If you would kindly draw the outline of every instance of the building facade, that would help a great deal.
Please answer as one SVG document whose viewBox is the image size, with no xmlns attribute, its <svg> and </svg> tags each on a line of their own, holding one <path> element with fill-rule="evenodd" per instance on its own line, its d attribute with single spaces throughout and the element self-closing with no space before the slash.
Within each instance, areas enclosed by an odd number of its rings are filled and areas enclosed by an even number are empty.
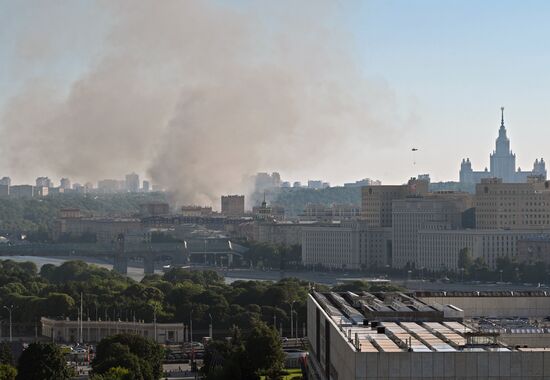
<svg viewBox="0 0 550 380">
<path fill-rule="evenodd" d="M 302 263 L 307 266 L 312 267 L 319 267 L 335 269 L 364 269 L 367 265 L 367 227 L 365 222 L 353 221 L 306 227 L 302 228 Z"/>
<path fill-rule="evenodd" d="M 528 177 L 533 176 L 543 176 L 545 179 L 547 174 L 544 159 L 536 160 L 531 171 L 523 171 L 518 167 L 516 171 L 516 155 L 510 150 L 510 141 L 507 135 L 504 123 L 504 108 L 501 108 L 501 123 L 495 145 L 495 149 L 490 155 L 490 168 L 483 171 L 474 171 L 469 158 L 463 159 L 461 165 L 459 177 L 462 185 L 473 187 L 475 184 L 480 183 L 483 178 L 499 178 L 506 183 L 519 183 L 526 182 Z"/>
<path fill-rule="evenodd" d="M 481 183 L 476 185 L 475 205 L 476 209 L 476 228 L 485 229 L 503 228 L 508 229 L 541 229 L 550 227 L 550 182 L 539 177 L 530 177 L 527 183 L 505 183 L 499 178 L 484 179 Z"/>
<path fill-rule="evenodd" d="M 450 230 L 462 228 L 462 216 L 471 204 L 470 196 L 464 193 L 450 193 L 446 193 L 435 195 L 410 197 L 393 201 L 392 222 L 393 253 L 391 266 L 396 268 L 415 267 L 419 266 L 418 247 L 419 231 L 426 228 L 439 230 L 441 229 Z"/>
<path fill-rule="evenodd" d="M 428 187 L 429 183 L 425 181 L 420 181 L 413 178 L 405 185 L 383 185 L 367 186 L 362 188 L 362 199 L 361 210 L 362 218 L 366 220 L 369 226 L 376 227 L 392 227 L 392 202 L 398 199 L 402 199 L 408 196 L 421 195 L 428 193 Z"/>
<path fill-rule="evenodd" d="M 236 217 L 243 216 L 245 212 L 245 195 L 226 195 L 221 197 L 221 213 L 227 216 Z"/>
<path fill-rule="evenodd" d="M 88 320 L 81 321 L 67 320 L 61 320 L 41 317 L 42 335 L 57 343 L 73 343 L 78 342 L 95 343 L 100 341 L 104 338 L 114 335 L 124 333 L 136 334 L 146 338 L 152 339 L 159 343 L 181 343 L 188 341 L 189 333 L 182 323 L 145 323 L 142 321 L 123 321 L 119 320 L 113 321 L 108 320 L 103 322 L 100 318 L 96 321 Z"/>
</svg>

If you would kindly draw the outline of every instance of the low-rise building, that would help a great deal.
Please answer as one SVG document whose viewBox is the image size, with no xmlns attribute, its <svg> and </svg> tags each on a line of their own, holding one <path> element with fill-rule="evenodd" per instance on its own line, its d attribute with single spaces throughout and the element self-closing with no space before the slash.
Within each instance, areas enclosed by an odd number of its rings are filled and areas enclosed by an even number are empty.
<svg viewBox="0 0 550 380">
<path fill-rule="evenodd" d="M 118 334 L 125 333 L 136 334 L 153 340 L 159 343 L 182 343 L 187 340 L 187 334 L 182 323 L 146 323 L 142 321 L 133 321 L 111 320 L 103 321 L 99 319 L 95 321 L 89 319 L 81 321 L 58 319 L 54 319 L 41 317 L 42 335 L 57 343 L 72 343 L 77 342 L 96 343 L 107 337 Z"/>
<path fill-rule="evenodd" d="M 550 335 L 539 335 L 541 339 L 522 339 L 521 334 L 512 339 L 509 333 L 496 330 L 488 331 L 481 328 L 478 322 L 468 319 L 467 315 L 473 314 L 468 299 L 475 299 L 499 307 L 487 308 L 497 318 L 499 310 L 508 315 L 508 308 L 515 309 L 516 302 L 522 305 L 525 311 L 533 309 L 543 296 L 550 301 L 550 296 L 541 295 L 536 297 L 530 294 L 503 294 L 492 302 L 493 296 L 476 294 L 463 297 L 463 307 L 444 297 L 430 299 L 429 294 L 420 295 L 397 293 L 320 293 L 313 291 L 307 298 L 307 318 L 308 339 L 311 347 L 308 363 L 308 380 L 350 379 L 364 380 L 399 379 L 536 379 L 550 378 L 548 341 L 541 341 Z M 546 314 L 550 311 L 545 307 Z"/>
</svg>

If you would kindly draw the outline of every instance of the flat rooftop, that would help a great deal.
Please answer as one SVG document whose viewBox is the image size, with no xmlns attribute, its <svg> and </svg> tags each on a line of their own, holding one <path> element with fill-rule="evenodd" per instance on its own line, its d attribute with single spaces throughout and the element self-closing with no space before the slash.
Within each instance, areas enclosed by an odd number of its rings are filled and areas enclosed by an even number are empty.
<svg viewBox="0 0 550 380">
<path fill-rule="evenodd" d="M 349 292 L 343 293 L 328 292 L 324 293 L 312 292 L 311 296 L 329 317 L 339 328 L 341 336 L 354 346 L 358 352 L 437 352 L 480 351 L 501 352 L 512 351 L 516 349 L 497 343 L 498 333 L 491 331 L 485 332 L 470 323 L 465 323 L 459 318 L 445 319 L 440 308 L 429 305 L 409 295 L 401 293 L 379 293 L 375 294 L 364 292 L 357 294 Z M 384 315 L 395 315 L 403 315 L 404 319 L 392 318 L 385 319 Z M 433 321 L 429 318 L 434 315 Z"/>
</svg>

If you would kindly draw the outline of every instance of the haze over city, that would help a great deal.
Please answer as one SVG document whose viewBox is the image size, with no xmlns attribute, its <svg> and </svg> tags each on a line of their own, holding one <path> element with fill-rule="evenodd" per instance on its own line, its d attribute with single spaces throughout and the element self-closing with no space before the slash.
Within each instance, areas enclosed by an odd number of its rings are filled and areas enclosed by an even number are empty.
<svg viewBox="0 0 550 380">
<path fill-rule="evenodd" d="M 400 183 L 420 173 L 430 173 L 433 180 L 457 180 L 460 160 L 468 156 L 479 170 L 488 165 L 488 147 L 493 146 L 500 119 L 499 106 L 506 105 L 506 122 L 513 149 L 519 156 L 518 166 L 529 168 L 536 157 L 548 156 L 547 107 L 550 55 L 542 49 L 549 31 L 545 22 L 550 6 L 544 2 L 492 2 L 384 1 L 298 2 L 206 1 L 126 2 L 66 1 L 50 3 L 0 2 L 0 58 L 4 65 L 0 73 L 0 132 L 1 172 L 19 182 L 32 182 L 38 175 L 65 176 L 81 181 L 120 176 L 135 170 L 174 192 L 185 202 L 214 203 L 221 193 L 243 192 L 243 177 L 259 171 L 279 171 L 288 181 L 321 178 L 334 184 L 370 177 L 386 183 Z"/>
</svg>

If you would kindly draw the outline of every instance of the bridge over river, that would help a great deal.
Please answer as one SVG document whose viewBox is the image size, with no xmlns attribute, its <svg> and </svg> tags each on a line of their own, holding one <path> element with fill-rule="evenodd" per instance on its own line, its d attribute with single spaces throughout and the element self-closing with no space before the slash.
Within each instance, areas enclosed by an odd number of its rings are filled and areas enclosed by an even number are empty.
<svg viewBox="0 0 550 380">
<path fill-rule="evenodd" d="M 128 268 L 128 260 L 140 257 L 143 261 L 145 275 L 154 273 L 155 266 L 155 262 L 162 261 L 169 261 L 175 266 L 181 266 L 186 265 L 189 261 L 189 252 L 187 248 L 187 242 L 169 243 L 124 243 L 124 239 L 120 239 L 110 244 L 92 243 L 36 243 L 14 244 L 0 244 L 0 256 L 64 256 L 62 257 L 73 256 L 103 258 L 108 259 L 113 261 L 113 269 L 122 274 L 127 274 Z"/>
</svg>

